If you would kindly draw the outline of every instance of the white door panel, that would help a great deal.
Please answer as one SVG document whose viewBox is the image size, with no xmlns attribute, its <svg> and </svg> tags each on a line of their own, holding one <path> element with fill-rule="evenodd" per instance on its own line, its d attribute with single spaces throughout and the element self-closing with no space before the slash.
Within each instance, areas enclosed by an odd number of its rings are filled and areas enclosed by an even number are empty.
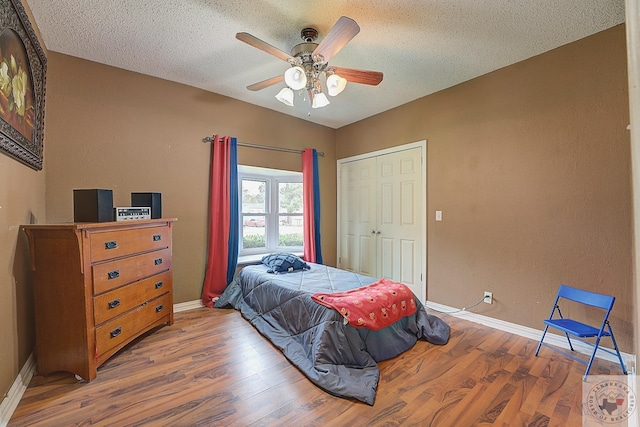
<svg viewBox="0 0 640 427">
<path fill-rule="evenodd" d="M 382 214 L 383 220 L 379 222 L 380 239 L 384 239 L 387 243 L 384 254 L 380 253 L 379 257 L 380 263 L 386 263 L 383 257 L 392 259 L 392 268 L 379 273 L 384 277 L 404 283 L 411 288 L 414 293 L 420 297 L 424 295 L 422 288 L 421 271 L 421 241 L 423 234 L 420 218 L 422 201 L 421 180 L 421 147 L 411 149 L 388 154 L 378 157 L 378 185 L 380 197 L 379 202 L 379 210 Z"/>
<path fill-rule="evenodd" d="M 376 250 L 375 233 L 370 233 L 375 229 L 376 223 L 375 182 L 376 164 L 375 159 L 365 159 L 361 161 L 347 163 L 342 166 L 340 184 L 340 220 L 342 248 L 340 255 L 339 266 L 344 269 L 371 276 L 376 276 Z"/>
</svg>

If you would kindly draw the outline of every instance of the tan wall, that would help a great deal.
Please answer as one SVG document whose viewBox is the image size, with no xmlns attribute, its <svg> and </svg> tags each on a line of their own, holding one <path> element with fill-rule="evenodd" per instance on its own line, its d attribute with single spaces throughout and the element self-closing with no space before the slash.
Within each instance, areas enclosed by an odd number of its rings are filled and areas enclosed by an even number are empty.
<svg viewBox="0 0 640 427">
<path fill-rule="evenodd" d="M 428 285 L 428 300 L 455 307 L 465 307 L 482 298 L 484 289 L 494 292 L 495 303 L 474 308 L 474 312 L 541 330 L 541 319 L 548 315 L 557 287 L 561 283 L 616 295 L 612 323 L 624 350 L 632 351 L 632 245 L 629 131 L 625 130 L 629 122 L 624 25 L 617 27 L 337 130 L 337 157 L 340 158 L 424 139 L 428 140 Z M 435 222 L 434 210 L 443 210 L 443 222 Z M 575 308 L 573 314 L 580 317 L 584 314 Z"/>
<path fill-rule="evenodd" d="M 9 389 L 31 353 L 34 345 L 33 321 L 33 289 L 31 283 L 28 245 L 25 235 L 19 229 L 20 225 L 45 220 L 45 172 L 36 171 L 1 153 L 0 156 L 0 344 L 0 396 L 4 396 Z M 32 23 L 34 23 L 29 7 L 24 4 Z M 45 154 L 47 145 L 45 140 Z"/>
<path fill-rule="evenodd" d="M 33 290 L 30 271 L 28 243 L 25 234 L 19 230 L 19 225 L 45 220 L 45 176 L 43 171 L 35 171 L 0 153 L 0 243 L 0 326 L 0 390 L 3 396 L 8 391 L 33 349 L 34 344 L 33 319 Z"/>
<path fill-rule="evenodd" d="M 47 222 L 67 222 L 73 220 L 73 203 L 72 190 L 78 188 L 104 188 L 114 190 L 114 206 L 129 206 L 131 192 L 150 191 L 162 193 L 163 216 L 179 218 L 174 227 L 174 286 L 176 303 L 200 299 L 205 266 L 210 145 L 201 142 L 202 138 L 213 133 L 236 136 L 238 141 L 293 148 L 312 147 L 327 154 L 319 160 L 323 214 L 322 218 L 323 249 L 328 263 L 335 263 L 335 226 L 336 194 L 335 130 L 305 122 L 279 113 L 191 87 L 52 52 L 49 56 L 47 127 L 48 147 L 45 158 L 47 169 L 46 186 Z M 295 154 L 240 147 L 238 157 L 241 164 L 301 171 L 301 157 Z"/>
</svg>

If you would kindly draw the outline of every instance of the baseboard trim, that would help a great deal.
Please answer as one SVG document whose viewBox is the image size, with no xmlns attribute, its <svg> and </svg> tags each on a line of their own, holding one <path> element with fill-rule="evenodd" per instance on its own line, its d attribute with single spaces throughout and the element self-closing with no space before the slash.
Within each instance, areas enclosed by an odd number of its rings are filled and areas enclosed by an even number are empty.
<svg viewBox="0 0 640 427">
<path fill-rule="evenodd" d="M 5 427 L 8 423 L 19 403 L 28 385 L 36 370 L 36 365 L 33 352 L 28 358 L 7 394 L 0 404 L 0 427 Z"/>
<path fill-rule="evenodd" d="M 181 303 L 178 303 L 173 305 L 173 309 L 174 313 L 191 310 L 194 309 L 205 307 L 204 303 L 203 305 L 201 301 L 202 300 L 192 300 L 194 301 L 189 301 Z"/>
<path fill-rule="evenodd" d="M 536 341 L 540 340 L 543 331 L 478 314 L 468 311 L 460 311 L 455 308 L 429 301 L 427 301 L 426 308 L 438 312 L 442 312 L 487 326 L 531 339 Z M 554 334 L 548 332 L 544 342 L 565 349 L 569 349 L 566 337 Z M 636 355 L 620 352 L 629 373 L 636 373 Z M 575 342 L 573 346 L 576 351 L 589 356 L 593 353 L 593 349 L 589 346 L 580 342 Z M 618 363 L 617 356 L 598 351 L 596 357 L 616 363 Z"/>
</svg>

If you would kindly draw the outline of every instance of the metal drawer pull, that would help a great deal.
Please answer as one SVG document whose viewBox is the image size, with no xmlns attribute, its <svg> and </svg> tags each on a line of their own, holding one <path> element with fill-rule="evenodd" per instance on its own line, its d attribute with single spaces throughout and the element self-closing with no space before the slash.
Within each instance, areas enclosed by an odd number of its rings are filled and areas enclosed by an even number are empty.
<svg viewBox="0 0 640 427">
<path fill-rule="evenodd" d="M 118 298 L 116 299 L 109 302 L 108 301 L 108 305 L 109 309 L 112 309 L 118 307 L 120 304 L 120 299 Z"/>
<path fill-rule="evenodd" d="M 109 242 L 105 242 L 105 248 L 106 250 L 118 248 L 117 241 L 107 241 Z"/>
<path fill-rule="evenodd" d="M 163 310 L 163 306 L 164 308 L 163 304 L 159 304 L 161 305 L 156 306 L 155 310 L 156 312 L 157 313 Z"/>
<path fill-rule="evenodd" d="M 159 234 L 155 234 L 157 235 L 153 235 L 153 241 L 160 241 L 161 239 L 161 235 Z"/>
<path fill-rule="evenodd" d="M 113 338 L 114 338 L 121 334 L 122 330 L 122 327 L 118 327 L 110 332 L 110 337 Z"/>
<path fill-rule="evenodd" d="M 163 287 L 163 282 L 161 281 L 156 283 L 155 284 L 155 289 L 159 289 Z"/>
<path fill-rule="evenodd" d="M 117 278 L 120 276 L 119 271 L 120 270 L 115 270 L 107 273 L 108 278 L 109 280 Z"/>
<path fill-rule="evenodd" d="M 155 259 L 154 262 L 155 265 L 159 265 L 162 264 L 163 261 L 162 258 L 157 258 L 159 259 Z"/>
</svg>

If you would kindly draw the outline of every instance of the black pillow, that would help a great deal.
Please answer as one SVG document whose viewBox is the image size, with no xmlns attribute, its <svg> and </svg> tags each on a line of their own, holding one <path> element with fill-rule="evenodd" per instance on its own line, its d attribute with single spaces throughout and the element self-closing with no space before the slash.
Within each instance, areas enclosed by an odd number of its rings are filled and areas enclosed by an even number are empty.
<svg viewBox="0 0 640 427">
<path fill-rule="evenodd" d="M 262 263 L 270 268 L 267 272 L 276 274 L 280 273 L 291 272 L 299 270 L 307 270 L 311 267 L 299 257 L 289 253 L 275 253 L 273 254 L 267 255 L 262 258 Z"/>
</svg>

